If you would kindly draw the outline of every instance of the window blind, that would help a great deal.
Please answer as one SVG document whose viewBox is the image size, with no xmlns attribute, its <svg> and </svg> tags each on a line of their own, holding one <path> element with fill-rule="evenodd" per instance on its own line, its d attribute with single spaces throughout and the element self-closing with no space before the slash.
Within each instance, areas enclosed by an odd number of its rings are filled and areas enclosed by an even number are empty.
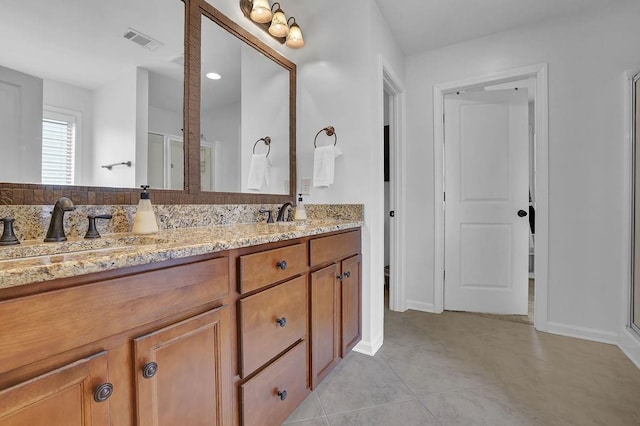
<svg viewBox="0 0 640 426">
<path fill-rule="evenodd" d="M 75 134 L 75 117 L 58 114 L 47 114 L 46 110 L 43 119 L 42 146 L 42 184 L 49 184 L 70 185 L 74 184 L 74 156 Z"/>
</svg>

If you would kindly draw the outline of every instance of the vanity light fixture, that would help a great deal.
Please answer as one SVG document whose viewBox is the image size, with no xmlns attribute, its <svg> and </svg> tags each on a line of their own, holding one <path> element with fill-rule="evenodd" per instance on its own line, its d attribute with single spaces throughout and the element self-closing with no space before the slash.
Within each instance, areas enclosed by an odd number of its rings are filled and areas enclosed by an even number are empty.
<svg viewBox="0 0 640 426">
<path fill-rule="evenodd" d="M 269 6 L 269 0 L 240 0 L 240 6 L 243 14 L 281 43 L 291 48 L 300 48 L 304 46 L 304 41 L 301 30 L 294 17 L 287 18 L 279 3 L 275 2 L 272 6 Z"/>
<path fill-rule="evenodd" d="M 206 74 L 206 76 L 207 78 L 213 80 L 219 80 L 221 79 L 221 75 L 215 72 L 210 72 Z"/>
<path fill-rule="evenodd" d="M 268 31 L 272 36 L 277 37 L 286 37 L 289 32 L 289 27 L 287 21 L 287 19 L 278 2 L 273 4 L 272 8 L 277 6 L 277 8 L 273 15 L 270 26 Z"/>
<path fill-rule="evenodd" d="M 300 48 L 304 46 L 304 40 L 300 28 L 296 22 L 294 16 L 288 19 L 293 21 L 289 28 L 289 32 L 286 39 L 286 45 L 291 48 Z"/>
<path fill-rule="evenodd" d="M 268 0 L 252 0 L 252 8 L 250 13 L 250 17 L 254 22 L 261 23 L 267 23 L 271 21 L 272 17 L 272 11 L 270 6 Z"/>
</svg>

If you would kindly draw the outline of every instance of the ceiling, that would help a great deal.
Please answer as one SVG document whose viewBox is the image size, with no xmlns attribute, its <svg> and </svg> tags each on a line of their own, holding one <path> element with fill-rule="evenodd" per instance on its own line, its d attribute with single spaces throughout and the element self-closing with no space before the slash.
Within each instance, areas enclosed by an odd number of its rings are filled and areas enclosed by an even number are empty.
<svg viewBox="0 0 640 426">
<path fill-rule="evenodd" d="M 607 8 L 633 0 L 375 0 L 390 27 L 394 37 L 404 52 L 409 55 L 418 53 L 507 30 L 515 27 L 524 26 L 564 16 Z"/>
</svg>

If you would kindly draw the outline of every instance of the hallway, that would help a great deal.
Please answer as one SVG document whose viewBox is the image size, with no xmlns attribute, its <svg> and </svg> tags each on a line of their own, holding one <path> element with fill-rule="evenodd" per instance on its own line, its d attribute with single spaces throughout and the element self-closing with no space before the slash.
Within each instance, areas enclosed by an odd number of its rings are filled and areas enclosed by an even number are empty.
<svg viewBox="0 0 640 426">
<path fill-rule="evenodd" d="M 436 315 L 413 311 L 399 313 L 385 310 L 385 344 L 374 358 L 352 352 L 287 420 L 293 425 L 606 425 L 640 425 L 640 370 L 615 346 L 537 332 L 529 325 L 452 312 Z"/>
</svg>

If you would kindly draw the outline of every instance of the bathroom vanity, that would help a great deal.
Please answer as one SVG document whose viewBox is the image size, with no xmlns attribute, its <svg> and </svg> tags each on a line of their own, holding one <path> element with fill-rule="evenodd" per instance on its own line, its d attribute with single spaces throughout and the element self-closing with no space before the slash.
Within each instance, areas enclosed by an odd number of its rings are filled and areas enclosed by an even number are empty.
<svg viewBox="0 0 640 426">
<path fill-rule="evenodd" d="M 93 250 L 0 261 L 0 425 L 39 424 L 44 418 L 49 425 L 88 424 L 99 425 L 210 424 L 279 425 L 361 338 L 361 222 L 325 220 L 303 224 L 251 224 L 165 231 L 154 241 L 134 247 Z M 26 276 L 41 282 L 29 283 L 20 278 L 20 267 Z M 96 271 L 78 276 L 78 270 Z"/>
</svg>

